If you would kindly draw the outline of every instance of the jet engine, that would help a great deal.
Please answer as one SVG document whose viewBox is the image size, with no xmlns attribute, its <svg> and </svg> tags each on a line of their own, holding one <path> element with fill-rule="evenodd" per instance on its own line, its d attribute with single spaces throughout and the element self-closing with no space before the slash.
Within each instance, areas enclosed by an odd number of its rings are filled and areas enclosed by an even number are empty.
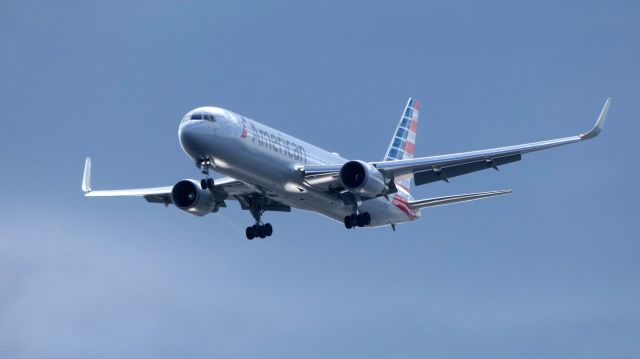
<svg viewBox="0 0 640 359">
<path fill-rule="evenodd" d="M 180 209 L 196 216 L 203 216 L 209 213 L 218 211 L 219 205 L 215 195 L 211 191 L 201 189 L 200 184 L 194 180 L 186 179 L 175 184 L 172 189 L 171 194 L 174 205 Z"/>
<path fill-rule="evenodd" d="M 361 161 L 349 161 L 342 166 L 339 173 L 339 179 L 342 185 L 351 192 L 368 197 L 375 197 L 385 192 L 387 188 L 384 181 L 384 177 L 380 171 L 368 163 Z"/>
</svg>

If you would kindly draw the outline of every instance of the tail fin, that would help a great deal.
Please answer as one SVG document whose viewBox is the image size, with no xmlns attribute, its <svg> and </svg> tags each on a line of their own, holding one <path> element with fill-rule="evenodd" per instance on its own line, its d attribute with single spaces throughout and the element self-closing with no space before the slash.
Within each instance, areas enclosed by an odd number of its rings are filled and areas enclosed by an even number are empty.
<svg viewBox="0 0 640 359">
<path fill-rule="evenodd" d="M 390 161 L 414 158 L 416 135 L 420 105 L 420 101 L 409 98 L 390 144 L 386 153 L 384 160 Z M 413 174 L 396 177 L 395 183 L 400 186 L 409 191 Z"/>
</svg>

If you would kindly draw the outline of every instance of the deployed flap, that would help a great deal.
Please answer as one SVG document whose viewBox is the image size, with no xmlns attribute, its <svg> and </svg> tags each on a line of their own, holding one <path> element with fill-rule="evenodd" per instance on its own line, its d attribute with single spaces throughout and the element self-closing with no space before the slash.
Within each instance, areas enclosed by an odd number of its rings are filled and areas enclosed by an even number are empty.
<svg viewBox="0 0 640 359">
<path fill-rule="evenodd" d="M 431 170 L 415 172 L 414 181 L 416 186 L 441 180 L 446 181 L 450 178 L 478 171 L 491 168 L 497 169 L 499 166 L 521 160 L 521 153 L 509 156 L 499 157 L 492 159 L 466 163 L 458 165 L 454 165 L 440 168 L 436 170 L 431 169 Z"/>
<path fill-rule="evenodd" d="M 260 210 L 267 211 L 292 212 L 290 207 L 275 200 L 266 196 L 259 194 L 248 194 L 246 195 L 237 195 L 235 196 L 238 200 L 243 210 L 251 210 L 255 208 L 259 208 Z"/>
</svg>

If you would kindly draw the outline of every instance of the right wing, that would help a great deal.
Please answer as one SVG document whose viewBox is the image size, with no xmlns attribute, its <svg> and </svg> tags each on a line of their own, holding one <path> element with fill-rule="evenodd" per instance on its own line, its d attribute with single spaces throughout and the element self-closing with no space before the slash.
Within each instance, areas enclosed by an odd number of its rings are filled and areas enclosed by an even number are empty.
<svg viewBox="0 0 640 359">
<path fill-rule="evenodd" d="M 395 161 L 375 162 L 371 164 L 384 173 L 395 177 L 405 174 L 413 173 L 415 185 L 420 185 L 441 180 L 448 182 L 448 178 L 470 173 L 484 169 L 492 168 L 496 169 L 501 165 L 519 161 L 522 155 L 528 153 L 582 141 L 596 137 L 601 131 L 612 99 L 608 97 L 595 124 L 591 130 L 584 134 L 539 142 L 469 152 Z"/>
<path fill-rule="evenodd" d="M 601 131 L 612 99 L 608 97 L 595 124 L 590 131 L 579 135 L 544 141 L 504 147 L 452 154 L 390 161 L 368 162 L 383 174 L 388 181 L 403 175 L 413 174 L 415 185 L 420 185 L 441 180 L 448 182 L 448 178 L 470 173 L 481 170 L 491 168 L 498 169 L 498 166 L 519 161 L 524 154 L 586 140 L 596 137 Z M 329 189 L 340 187 L 338 176 L 341 165 L 332 165 L 328 166 L 304 166 L 299 169 L 307 182 L 313 185 L 316 182 Z"/>
</svg>

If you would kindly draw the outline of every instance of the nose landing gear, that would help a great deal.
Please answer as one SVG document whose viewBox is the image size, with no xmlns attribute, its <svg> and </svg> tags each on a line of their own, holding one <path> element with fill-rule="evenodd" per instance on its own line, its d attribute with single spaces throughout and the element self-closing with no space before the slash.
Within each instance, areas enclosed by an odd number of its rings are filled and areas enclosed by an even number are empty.
<svg viewBox="0 0 640 359">
<path fill-rule="evenodd" d="M 201 180 L 200 185 L 201 183 L 201 188 L 204 190 L 208 189 L 213 192 L 214 188 L 214 180 L 211 178 L 209 178 L 209 173 L 210 161 L 211 160 L 207 159 L 205 160 L 201 160 L 196 162 L 196 166 L 200 169 L 201 169 L 201 173 L 205 176 L 205 178 Z"/>
<path fill-rule="evenodd" d="M 201 180 L 201 187 L 203 190 L 210 189 L 212 192 L 214 188 L 214 180 L 211 178 L 206 178 Z"/>
</svg>

